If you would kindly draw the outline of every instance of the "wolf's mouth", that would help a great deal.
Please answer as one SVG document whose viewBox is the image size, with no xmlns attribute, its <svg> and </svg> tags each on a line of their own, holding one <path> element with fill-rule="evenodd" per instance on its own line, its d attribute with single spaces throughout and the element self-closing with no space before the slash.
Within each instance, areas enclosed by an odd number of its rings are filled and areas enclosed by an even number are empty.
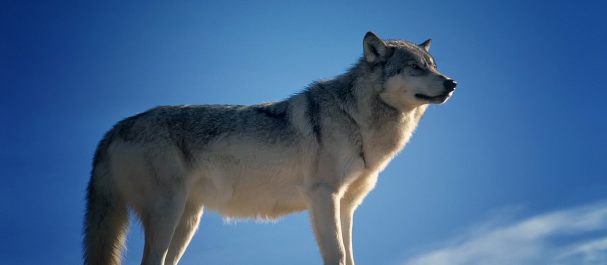
<svg viewBox="0 0 607 265">
<path fill-rule="evenodd" d="M 442 103 L 446 101 L 452 93 L 453 92 L 448 92 L 435 96 L 430 96 L 422 94 L 415 94 L 415 97 L 422 100 L 428 101 L 434 103 Z"/>
</svg>

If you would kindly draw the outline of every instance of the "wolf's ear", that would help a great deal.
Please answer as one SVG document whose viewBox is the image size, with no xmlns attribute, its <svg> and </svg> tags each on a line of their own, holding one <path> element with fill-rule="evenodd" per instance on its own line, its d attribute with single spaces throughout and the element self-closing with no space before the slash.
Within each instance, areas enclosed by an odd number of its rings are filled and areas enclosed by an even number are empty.
<svg viewBox="0 0 607 265">
<path fill-rule="evenodd" d="M 369 64 L 373 64 L 383 62 L 387 59 L 388 49 L 386 43 L 382 41 L 379 37 L 372 32 L 367 32 L 365 36 L 363 41 L 364 51 L 364 55 L 366 60 Z"/>
<path fill-rule="evenodd" d="M 427 52 L 429 52 L 429 49 L 431 45 L 432 41 L 432 39 L 427 39 L 427 40 L 420 44 L 418 46 L 425 50 Z"/>
</svg>

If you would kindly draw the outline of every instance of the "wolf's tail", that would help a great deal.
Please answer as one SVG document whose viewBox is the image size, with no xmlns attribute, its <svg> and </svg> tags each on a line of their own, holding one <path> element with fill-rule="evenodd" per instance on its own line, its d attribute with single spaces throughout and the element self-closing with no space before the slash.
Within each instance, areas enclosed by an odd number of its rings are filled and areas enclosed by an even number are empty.
<svg viewBox="0 0 607 265">
<path fill-rule="evenodd" d="M 121 252 L 124 247 L 125 240 L 128 224 L 128 210 L 126 205 L 122 199 L 116 193 L 111 184 L 111 178 L 106 154 L 110 136 L 108 134 L 99 144 L 96 152 L 93 164 L 92 175 L 88 185 L 87 194 L 87 202 L 84 229 L 84 265 L 119 265 L 121 261 Z"/>
</svg>

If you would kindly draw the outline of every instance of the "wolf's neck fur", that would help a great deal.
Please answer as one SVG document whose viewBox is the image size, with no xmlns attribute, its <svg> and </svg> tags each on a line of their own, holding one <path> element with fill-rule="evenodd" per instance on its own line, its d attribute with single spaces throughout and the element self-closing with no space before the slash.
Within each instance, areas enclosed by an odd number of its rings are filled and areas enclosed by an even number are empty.
<svg viewBox="0 0 607 265">
<path fill-rule="evenodd" d="M 340 107 L 357 125 L 360 131 L 365 161 L 368 168 L 379 171 L 383 169 L 387 164 L 407 143 L 424 113 L 428 104 L 412 106 L 408 109 L 400 110 L 389 105 L 380 99 L 379 94 L 383 89 L 383 80 L 377 80 L 384 78 L 382 71 L 374 71 L 362 60 L 345 74 L 334 79 L 322 82 L 323 86 L 330 88 L 327 92 L 332 93 L 337 100 Z"/>
</svg>

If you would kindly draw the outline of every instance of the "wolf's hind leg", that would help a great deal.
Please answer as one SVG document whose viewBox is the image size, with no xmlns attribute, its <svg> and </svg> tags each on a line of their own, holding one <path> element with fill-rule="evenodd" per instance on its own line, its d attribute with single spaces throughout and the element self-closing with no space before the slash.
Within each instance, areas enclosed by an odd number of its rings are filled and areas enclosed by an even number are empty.
<svg viewBox="0 0 607 265">
<path fill-rule="evenodd" d="M 141 155 L 145 158 L 145 165 L 139 165 L 141 172 L 148 175 L 144 178 L 138 178 L 141 183 L 137 183 L 140 187 L 141 192 L 136 201 L 134 209 L 140 217 L 143 225 L 145 238 L 144 251 L 141 265 L 163 265 L 174 233 L 183 214 L 188 198 L 189 187 L 191 183 L 191 179 L 188 174 L 187 167 L 178 150 L 153 148 Z"/>
<path fill-rule="evenodd" d="M 181 196 L 171 196 L 175 198 L 163 198 L 163 202 L 159 202 L 159 206 L 147 211 L 146 215 L 142 216 L 145 236 L 145 242 L 143 259 L 141 265 L 164 265 L 164 261 L 173 235 L 183 211 L 185 203 L 184 198 L 178 198 Z"/>
<path fill-rule="evenodd" d="M 177 264 L 187 247 L 198 227 L 203 211 L 203 205 L 200 203 L 188 202 L 186 205 L 176 229 L 173 235 L 165 261 L 165 265 L 173 265 Z"/>
</svg>

